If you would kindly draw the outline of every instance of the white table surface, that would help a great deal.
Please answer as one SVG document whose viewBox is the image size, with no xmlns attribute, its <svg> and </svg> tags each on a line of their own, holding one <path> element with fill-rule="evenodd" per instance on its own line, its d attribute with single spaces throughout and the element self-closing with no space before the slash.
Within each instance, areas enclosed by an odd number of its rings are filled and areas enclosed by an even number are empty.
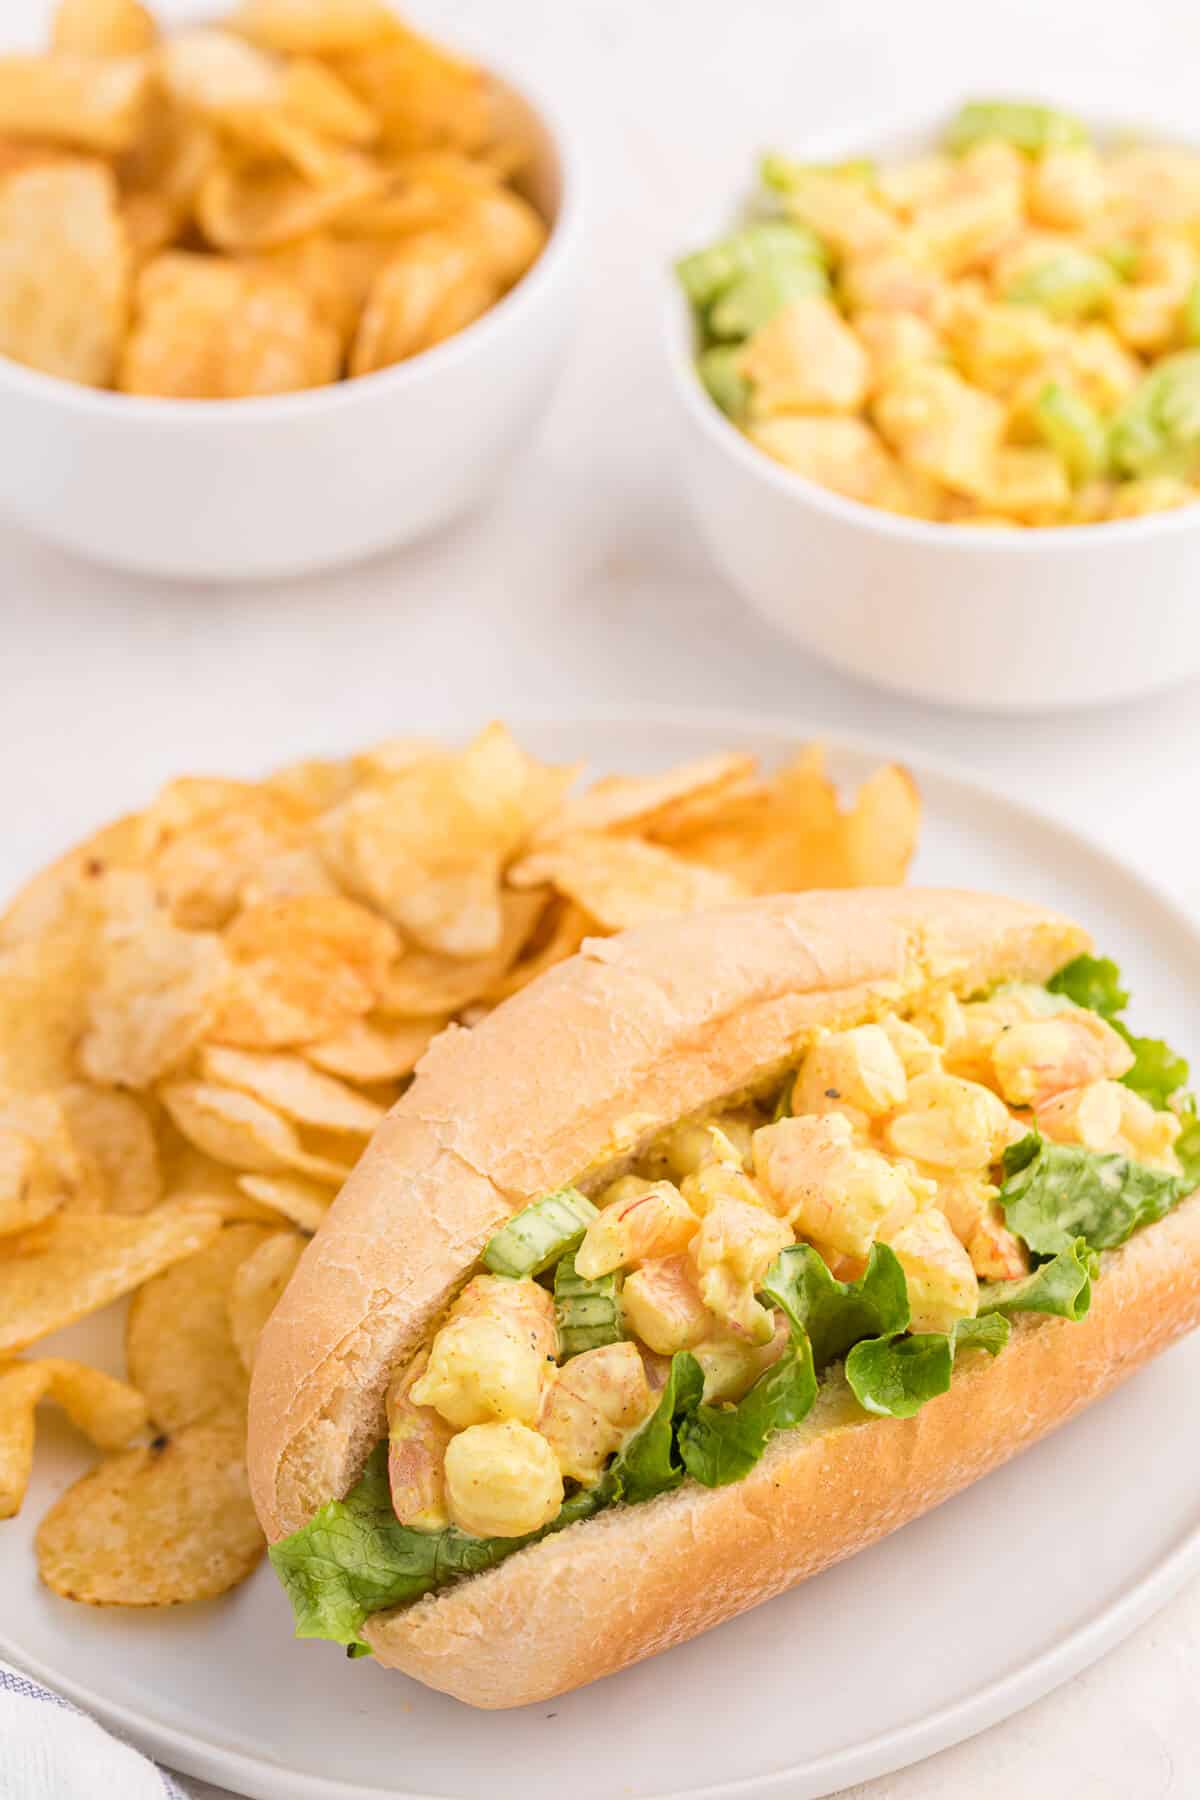
<svg viewBox="0 0 1200 1800">
<path fill-rule="evenodd" d="M 828 671 L 757 624 L 711 569 L 674 491 L 669 418 L 657 344 L 657 268 L 712 192 L 725 191 L 758 143 L 762 117 L 795 116 L 795 134 L 888 109 L 935 69 L 986 90 L 1052 88 L 1055 68 L 1124 72 L 1144 87 L 1196 68 L 1200 18 L 1184 1 L 1000 0 L 990 10 L 942 0 L 847 0 L 827 9 L 790 0 L 503 0 L 421 0 L 418 18 L 556 82 L 591 152 L 593 269 L 569 367 L 542 432 L 483 513 L 431 542 L 330 578 L 239 590 L 142 583 L 85 567 L 0 524 L 0 890 L 107 814 L 147 798 L 160 778 L 184 769 L 256 770 L 291 755 L 409 729 L 590 705 L 647 703 L 758 709 L 794 718 L 798 731 L 855 730 L 965 761 L 1005 788 L 1063 812 L 1180 894 L 1200 901 L 1200 850 L 1190 788 L 1200 757 L 1197 688 L 1101 712 L 1030 721 L 954 715 L 876 694 Z M 1015 1719 L 915 1770 L 853 1790 L 857 1800 L 1008 1800 L 1015 1792 L 1068 1792 L 1082 1800 L 1152 1800 L 1194 1792 L 1200 1591 L 1189 1591 L 1097 1667 Z M 5 20 L 32 31 L 49 12 L 44 0 L 5 0 Z M 1153 595 L 1129 596 L 1153 631 Z"/>
</svg>

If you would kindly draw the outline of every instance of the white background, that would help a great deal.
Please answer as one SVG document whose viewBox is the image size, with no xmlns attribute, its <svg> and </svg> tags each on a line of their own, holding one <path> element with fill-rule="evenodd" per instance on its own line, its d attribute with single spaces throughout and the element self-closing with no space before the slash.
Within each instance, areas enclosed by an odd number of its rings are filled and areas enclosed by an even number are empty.
<svg viewBox="0 0 1200 1800">
<path fill-rule="evenodd" d="M 1200 902 L 1200 852 L 1192 787 L 1200 746 L 1197 688 L 1101 712 L 1030 721 L 941 713 L 875 694 L 827 671 L 759 626 L 711 570 L 675 493 L 669 405 L 658 347 L 659 271 L 694 216 L 735 185 L 764 137 L 800 142 L 806 130 L 872 117 L 940 85 L 1053 92 L 1055 70 L 1129 82 L 1131 115 L 1153 117 L 1156 91 L 1188 80 L 1200 49 L 1200 20 L 1180 3 L 889 0 L 820 5 L 786 0 L 422 0 L 420 20 L 554 84 L 584 143 L 591 174 L 590 272 L 569 365 L 544 428 L 483 513 L 431 542 L 331 578 L 241 590 L 146 584 L 88 569 L 0 525 L 0 890 L 104 816 L 144 800 L 162 777 L 181 769 L 255 770 L 287 756 L 424 725 L 466 726 L 488 716 L 637 701 L 738 707 L 794 717 L 798 733 L 830 726 L 912 743 L 971 764 L 1001 786 L 1070 816 L 1176 892 Z M 1098 1667 L 1015 1720 L 917 1770 L 855 1790 L 865 1800 L 1003 1800 L 1020 1791 L 1119 1800 L 1185 1796 L 1200 1743 L 1194 1700 L 1200 1594 L 1189 1593 Z M 49 13 L 42 0 L 3 0 L 4 24 L 32 34 Z M 1154 631 L 1154 594 L 1130 593 L 1127 605 Z M 995 1603 L 981 1570 L 978 1630 Z M 812 593 L 813 606 L 837 605 L 837 594 Z"/>
</svg>

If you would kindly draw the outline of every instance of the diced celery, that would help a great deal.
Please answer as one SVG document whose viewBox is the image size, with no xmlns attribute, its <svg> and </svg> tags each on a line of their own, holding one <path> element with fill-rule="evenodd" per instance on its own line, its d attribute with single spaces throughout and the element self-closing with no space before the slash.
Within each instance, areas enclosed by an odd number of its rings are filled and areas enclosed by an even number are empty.
<svg viewBox="0 0 1200 1800">
<path fill-rule="evenodd" d="M 685 256 L 676 263 L 676 274 L 688 298 L 698 307 L 706 307 L 735 282 L 765 265 L 804 263 L 824 264 L 827 256 L 820 240 L 803 226 L 779 220 L 760 220 L 747 225 L 715 243 Z"/>
<path fill-rule="evenodd" d="M 1118 279 L 1110 265 L 1103 257 L 1073 246 L 1069 246 L 1027 266 L 1010 282 L 1003 295 L 1005 301 L 1014 304 L 1035 305 L 1057 318 L 1067 319 L 1084 317 L 1098 310 Z"/>
<path fill-rule="evenodd" d="M 1041 390 L 1034 407 L 1035 421 L 1045 441 L 1061 458 L 1073 483 L 1078 484 L 1098 477 L 1105 473 L 1108 462 L 1108 433 L 1103 419 L 1079 394 L 1061 384 L 1049 383 Z"/>
<path fill-rule="evenodd" d="M 998 100 L 967 102 L 948 126 L 943 141 L 945 149 L 952 154 L 961 154 L 978 143 L 990 140 L 1001 140 L 1030 155 L 1037 155 L 1051 148 L 1089 143 L 1089 133 L 1081 122 L 1061 111 L 1041 104 Z"/>
<path fill-rule="evenodd" d="M 734 344 L 715 346 L 703 352 L 697 360 L 697 369 L 701 379 L 710 396 L 721 410 L 736 422 L 740 422 L 746 415 L 750 392 L 750 384 L 736 366 L 742 346 Z"/>
<path fill-rule="evenodd" d="M 577 1248 L 591 1220 L 597 1216 L 597 1208 L 582 1193 L 571 1187 L 564 1187 L 541 1197 L 523 1209 L 490 1239 L 483 1252 L 483 1263 L 492 1273 L 520 1279 L 537 1275 Z"/>
<path fill-rule="evenodd" d="M 790 302 L 806 295 L 824 295 L 828 293 L 828 278 L 819 264 L 778 262 L 755 270 L 740 279 L 725 291 L 709 309 L 707 319 L 710 335 L 719 340 L 740 340 L 750 336 Z"/>
<path fill-rule="evenodd" d="M 583 1352 L 622 1340 L 623 1332 L 617 1278 L 614 1273 L 588 1281 L 576 1272 L 573 1253 L 566 1253 L 558 1263 L 555 1272 L 554 1296 L 561 1359 L 565 1361 Z"/>
</svg>

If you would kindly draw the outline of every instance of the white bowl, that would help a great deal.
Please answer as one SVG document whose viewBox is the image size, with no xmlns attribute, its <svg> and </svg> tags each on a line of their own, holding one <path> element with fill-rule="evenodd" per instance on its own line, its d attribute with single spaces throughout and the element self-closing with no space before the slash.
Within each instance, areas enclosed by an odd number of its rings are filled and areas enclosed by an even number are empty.
<svg viewBox="0 0 1200 1800">
<path fill-rule="evenodd" d="M 1019 531 L 912 521 L 839 496 L 776 463 L 747 440 L 708 397 L 694 369 L 695 337 L 691 310 L 668 269 L 666 343 L 677 407 L 679 467 L 699 529 L 724 573 L 749 603 L 781 629 L 844 670 L 892 690 L 955 706 L 1020 711 L 1090 704 L 1150 692 L 1200 672 L 1200 507 L 1106 524 Z M 938 110 L 797 145 L 780 132 L 779 147 L 814 161 L 867 153 L 891 157 L 926 147 L 957 101 L 954 96 Z M 737 196 L 680 244 L 680 254 L 713 239 L 738 216 Z M 1091 102 L 1085 109 L 1093 123 L 1130 125 L 1129 112 Z M 1138 128 L 1150 140 L 1182 137 L 1149 115 Z"/>
<path fill-rule="evenodd" d="M 497 482 L 529 437 L 563 358 L 580 263 L 579 177 L 569 137 L 551 105 L 497 76 L 497 91 L 506 110 L 522 118 L 536 145 L 528 192 L 552 226 L 548 243 L 531 271 L 487 314 L 444 343 L 390 369 L 329 387 L 271 398 L 209 401 L 132 397 L 71 384 L 0 358 L 0 427 L 7 449 L 0 461 L 0 508 L 38 534 L 96 561 L 157 576 L 228 580 L 307 573 L 356 559 L 425 534 L 460 515 Z"/>
</svg>

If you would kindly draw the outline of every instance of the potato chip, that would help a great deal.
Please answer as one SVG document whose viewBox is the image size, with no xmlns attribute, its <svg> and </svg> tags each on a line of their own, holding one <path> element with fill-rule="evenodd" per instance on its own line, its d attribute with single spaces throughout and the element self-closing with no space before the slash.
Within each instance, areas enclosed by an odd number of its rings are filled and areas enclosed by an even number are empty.
<svg viewBox="0 0 1200 1800">
<path fill-rule="evenodd" d="M 235 1172 L 225 1165 L 208 1156 L 187 1140 L 164 1111 L 160 1113 L 157 1135 L 164 1190 L 169 1200 L 186 1203 L 217 1212 L 222 1220 L 257 1218 L 255 1214 L 239 1204 L 245 1197 L 238 1186 Z"/>
<path fill-rule="evenodd" d="M 306 1060 L 322 1070 L 349 1080 L 368 1084 L 398 1080 L 411 1073 L 433 1037 L 448 1023 L 448 1015 L 438 1017 L 374 1022 L 369 1019 L 356 1021 L 339 1034 L 304 1046 L 303 1053 Z"/>
<path fill-rule="evenodd" d="M 343 350 L 349 350 L 372 280 L 392 253 L 392 246 L 368 240 L 336 238 L 324 233 L 317 233 L 249 260 L 250 267 L 283 279 L 304 291 L 318 315 L 336 331 Z M 344 797 L 345 784 L 340 775 L 335 778 L 339 791 L 326 804 Z"/>
<path fill-rule="evenodd" d="M 493 268 L 478 246 L 450 227 L 432 227 L 405 238 L 371 285 L 350 357 L 350 375 L 358 377 L 383 369 L 444 341 L 486 312 L 500 295 L 501 285 Z"/>
<path fill-rule="evenodd" d="M 304 1249 L 306 1238 L 298 1232 L 281 1232 L 267 1238 L 237 1266 L 228 1294 L 229 1332 L 247 1374 L 252 1368 L 261 1333 L 284 1290 Z"/>
<path fill-rule="evenodd" d="M 353 885 L 429 950 L 462 958 L 482 956 L 499 946 L 505 928 L 499 899 L 502 866 L 534 828 L 557 805 L 575 770 L 550 768 L 525 755 L 502 726 L 492 724 L 462 751 L 421 758 L 392 777 L 355 795 L 327 821 L 325 840 L 328 853 Z"/>
<path fill-rule="evenodd" d="M 210 171 L 198 193 L 194 212 L 209 244 L 234 256 L 263 252 L 336 225 L 358 202 L 380 190 L 386 178 L 381 170 L 359 151 L 341 149 L 335 179 L 329 162 L 320 182 L 312 182 L 291 168 L 267 161 L 239 163 L 226 160 Z"/>
<path fill-rule="evenodd" d="M 151 13 L 137 0 L 58 0 L 52 24 L 51 43 L 53 50 L 83 56 L 110 57 L 132 56 L 151 48 L 157 39 L 157 29 Z"/>
<path fill-rule="evenodd" d="M 32 1467 L 36 1409 L 41 1400 L 51 1399 L 64 1410 L 73 1424 L 103 1450 L 121 1449 L 147 1425 L 147 1410 L 144 1398 L 124 1381 L 82 1364 L 55 1357 L 0 1365 L 0 1520 L 16 1515 L 23 1501 Z"/>
<path fill-rule="evenodd" d="M 402 31 L 394 14 L 384 0 L 241 0 L 227 20 L 227 26 L 268 49 L 283 53 L 320 55 L 367 47 L 388 41 Z"/>
<path fill-rule="evenodd" d="M 670 817 L 681 803 L 721 794 L 755 773 L 756 759 L 748 753 L 718 753 L 649 776 L 611 776 L 595 781 L 587 790 L 566 800 L 561 809 L 545 821 L 534 835 L 535 845 L 580 833 L 637 832 L 652 835 L 663 816 Z"/>
<path fill-rule="evenodd" d="M 125 344 L 116 381 L 124 392 L 179 398 L 227 399 L 285 393 L 328 384 L 338 377 L 342 350 L 335 332 L 320 318 L 303 291 L 283 281 L 209 257 L 173 252 L 154 257 L 141 272 L 136 285 L 134 323 Z"/>
<path fill-rule="evenodd" d="M 16 1238 L 8 1240 L 0 1251 L 0 1354 L 18 1350 L 124 1296 L 153 1275 L 207 1244 L 220 1226 L 217 1214 L 197 1204 L 167 1203 L 142 1216 L 60 1214 Z"/>
<path fill-rule="evenodd" d="M 598 931 L 596 921 L 585 911 L 571 902 L 560 902 L 550 908 L 522 954 L 507 971 L 486 988 L 481 997 L 491 1006 L 519 991 L 547 970 L 576 953 L 585 939 Z"/>
<path fill-rule="evenodd" d="M 212 1083 L 189 1081 L 169 1083 L 160 1091 L 163 1102 L 179 1130 L 204 1153 L 241 1172 L 271 1172 L 292 1169 L 339 1183 L 349 1171 L 345 1165 L 306 1152 L 293 1127 L 275 1111 L 247 1094 Z"/>
<path fill-rule="evenodd" d="M 91 887 L 114 867 L 137 855 L 138 815 L 130 814 L 111 822 L 36 874 L 21 887 L 0 916 L 0 951 L 41 939 L 52 932 L 78 930 L 82 923 L 90 924 L 90 913 L 81 905 Z"/>
<path fill-rule="evenodd" d="M 82 1190 L 85 1174 L 60 1103 L 52 1095 L 0 1095 L 0 1236 L 20 1232 L 48 1217 Z"/>
<path fill-rule="evenodd" d="M 87 1210 L 142 1214 L 157 1204 L 164 1194 L 156 1139 L 149 1109 L 139 1097 L 127 1092 L 75 1082 L 60 1090 L 56 1097 L 64 1115 L 71 1142 L 82 1165 L 82 1206 Z"/>
<path fill-rule="evenodd" d="M 836 788 L 827 775 L 821 746 L 811 745 L 782 767 L 763 790 L 731 804 L 725 815 L 673 840 L 672 848 L 682 857 L 732 872 L 751 892 L 761 893 L 845 886 L 850 880 L 846 835 L 846 817 L 839 805 Z"/>
<path fill-rule="evenodd" d="M 125 325 L 129 284 L 129 258 L 118 212 L 116 187 L 110 172 L 96 164 L 66 161 L 11 174 L 0 185 L 0 353 L 42 372 L 92 386 L 110 383 Z M 4 64 L 0 61 L 0 117 Z"/>
<path fill-rule="evenodd" d="M 332 56 L 332 67 L 378 118 L 386 142 L 399 149 L 451 148 L 469 152 L 482 150 L 492 134 L 494 115 L 490 83 L 482 70 L 422 38 L 393 20 L 392 40 L 375 48 Z"/>
<path fill-rule="evenodd" d="M 68 1489 L 47 1513 L 37 1531 L 36 1548 L 41 1579 L 58 1595 L 93 1605 L 163 1606 L 218 1596 L 252 1573 L 266 1545 L 250 1501 L 240 1425 L 220 1420 L 189 1427 L 168 1442 L 130 1450 L 108 1459 Z"/>
<path fill-rule="evenodd" d="M 378 134 L 378 124 L 371 110 L 327 67 L 319 61 L 305 58 L 289 63 L 284 72 L 281 105 L 287 119 L 337 141 L 357 145 L 370 144 Z"/>
<path fill-rule="evenodd" d="M 354 970 L 372 989 L 380 984 L 402 947 L 394 926 L 358 902 L 341 896 L 312 895 L 268 902 L 243 910 L 227 930 L 225 941 L 230 952 L 237 960 L 256 961 L 264 957 L 306 958 L 313 955 L 330 957 Z"/>
<path fill-rule="evenodd" d="M 228 1303 L 236 1270 L 271 1236 L 263 1227 L 252 1224 L 226 1225 L 204 1249 L 179 1262 L 141 1287 L 131 1302 L 126 1325 L 125 1354 L 130 1377 L 144 1397 L 154 1424 L 169 1435 L 213 1415 L 242 1416 L 248 1392 L 243 1365 L 230 1332 Z"/>
<path fill-rule="evenodd" d="M 846 822 L 848 877 L 850 885 L 895 885 L 904 882 L 916 848 L 920 819 L 920 800 L 916 785 L 908 771 L 894 764 L 880 767 L 861 786 Z"/>
<path fill-rule="evenodd" d="M 239 891 L 240 903 L 247 909 L 273 901 L 308 897 L 316 895 L 336 895 L 339 891 L 317 850 L 301 845 L 291 849 L 281 849 L 266 855 L 243 881 Z"/>
<path fill-rule="evenodd" d="M 314 757 L 303 759 L 283 765 L 266 776 L 258 790 L 264 794 L 281 799 L 299 817 L 308 819 L 335 806 L 347 796 L 354 784 L 352 764 L 348 761 Z"/>
<path fill-rule="evenodd" d="M 371 237 L 391 238 L 462 217 L 475 199 L 496 193 L 500 181 L 494 168 L 453 150 L 385 151 L 382 161 L 387 178 L 377 192 L 348 209 L 338 220 L 338 234 L 356 233 Z"/>
<path fill-rule="evenodd" d="M 719 870 L 691 865 L 666 849 L 629 838 L 580 834 L 531 853 L 509 871 L 509 879 L 517 888 L 549 882 L 609 930 L 621 930 L 652 919 L 699 910 L 738 898 L 746 891 L 734 877 Z"/>
<path fill-rule="evenodd" d="M 537 259 L 545 245 L 547 234 L 545 223 L 530 203 L 517 193 L 500 185 L 491 184 L 466 200 L 453 222 L 456 229 L 467 236 L 478 248 L 504 291 L 513 286 Z"/>
<path fill-rule="evenodd" d="M 202 1052 L 201 1071 L 206 1081 L 237 1088 L 300 1124 L 324 1130 L 369 1136 L 384 1116 L 384 1109 L 361 1096 L 330 1075 L 320 1073 L 299 1056 L 262 1054 L 211 1045 Z"/>
<path fill-rule="evenodd" d="M 160 90 L 153 96 L 144 126 L 134 146 L 117 159 L 115 167 L 123 201 L 123 213 L 128 229 L 131 221 L 135 234 L 131 246 L 136 254 L 140 247 L 162 248 L 189 228 L 194 199 L 203 180 L 216 164 L 220 151 L 218 132 L 203 119 L 172 104 Z M 154 243 L 154 220 L 169 233 L 159 245 Z"/>
<path fill-rule="evenodd" d="M 53 141 L 101 153 L 115 153 L 130 149 L 141 129 L 151 94 L 151 66 L 148 57 L 138 56 L 99 59 L 85 55 L 56 53 L 41 55 L 0 55 L 0 135 Z M 44 221 L 53 220 L 55 204 L 61 204 L 52 191 L 49 199 L 39 199 Z"/>
<path fill-rule="evenodd" d="M 302 961 L 298 956 L 261 957 L 236 966 L 221 1009 L 209 1035 L 211 1041 L 248 1049 L 270 1049 L 302 1044 L 328 1036 L 373 1007 L 376 992 L 356 969 L 329 951 L 311 950 Z"/>
<path fill-rule="evenodd" d="M 0 1086 L 9 1091 L 51 1091 L 73 1077 L 76 1045 L 86 1026 L 94 958 L 91 931 L 77 919 L 51 930 L 41 939 L 31 937 L 0 954 Z"/>
<path fill-rule="evenodd" d="M 191 930 L 214 929 L 226 925 L 238 909 L 243 889 L 266 864 L 293 851 L 297 843 L 295 822 L 257 808 L 236 806 L 202 818 L 172 836 L 157 855 L 154 866 L 155 888 L 164 900 L 175 923 Z"/>
<path fill-rule="evenodd" d="M 500 941 L 495 950 L 479 958 L 456 958 L 429 952 L 411 952 L 392 969 L 380 993 L 380 1006 L 385 1013 L 424 1018 L 456 1013 L 480 997 L 509 969 L 537 926 L 550 898 L 548 889 L 519 892 L 502 890 L 500 900 L 502 928 Z"/>
<path fill-rule="evenodd" d="M 238 1176 L 238 1184 L 248 1199 L 285 1220 L 289 1220 L 306 1233 L 315 1233 L 329 1209 L 333 1196 L 333 1190 L 296 1176 L 263 1174 Z"/>
<path fill-rule="evenodd" d="M 83 1072 L 95 1083 L 143 1088 L 184 1062 L 216 1019 L 229 978 L 229 965 L 221 940 L 211 933 L 182 931 L 156 915 L 136 921 L 131 927 L 112 924 L 104 947 L 101 977 L 91 996 L 88 1025 L 79 1048 L 79 1063 Z"/>
<path fill-rule="evenodd" d="M 177 104 L 218 122 L 240 109 L 276 106 L 282 96 L 283 72 L 278 64 L 239 36 L 215 27 L 201 27 L 173 34 L 164 41 L 158 64 L 168 94 Z"/>
</svg>

